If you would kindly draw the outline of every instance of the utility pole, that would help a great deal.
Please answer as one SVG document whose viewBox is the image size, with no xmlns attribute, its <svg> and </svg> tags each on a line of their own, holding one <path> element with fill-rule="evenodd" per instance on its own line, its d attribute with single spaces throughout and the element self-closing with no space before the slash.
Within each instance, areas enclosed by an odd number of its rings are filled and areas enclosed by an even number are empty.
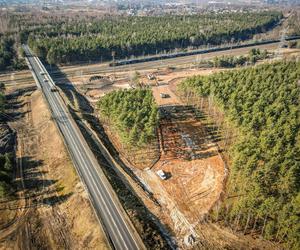
<svg viewBox="0 0 300 250">
<path fill-rule="evenodd" d="M 116 52 L 114 51 L 112 51 L 113 66 L 113 81 L 114 83 L 115 75 L 115 58 Z"/>
<path fill-rule="evenodd" d="M 286 43 L 286 39 L 287 27 L 285 27 L 281 30 L 280 35 L 280 41 L 278 45 L 278 47 L 276 52 L 276 56 L 280 59 L 284 58 L 283 57 L 283 54 L 281 50 L 281 49 L 285 47 Z"/>
</svg>

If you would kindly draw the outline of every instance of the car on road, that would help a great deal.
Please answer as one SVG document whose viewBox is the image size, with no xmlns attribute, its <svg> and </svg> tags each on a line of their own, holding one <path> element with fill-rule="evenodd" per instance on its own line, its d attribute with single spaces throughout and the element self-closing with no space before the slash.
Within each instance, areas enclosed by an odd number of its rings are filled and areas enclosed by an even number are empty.
<svg viewBox="0 0 300 250">
<path fill-rule="evenodd" d="M 40 74 L 41 75 L 45 75 L 45 72 L 41 71 Z"/>
<path fill-rule="evenodd" d="M 51 86 L 50 91 L 53 92 L 57 92 L 58 90 L 56 86 Z"/>
<path fill-rule="evenodd" d="M 49 81 L 46 79 L 42 80 L 46 83 Z"/>
</svg>

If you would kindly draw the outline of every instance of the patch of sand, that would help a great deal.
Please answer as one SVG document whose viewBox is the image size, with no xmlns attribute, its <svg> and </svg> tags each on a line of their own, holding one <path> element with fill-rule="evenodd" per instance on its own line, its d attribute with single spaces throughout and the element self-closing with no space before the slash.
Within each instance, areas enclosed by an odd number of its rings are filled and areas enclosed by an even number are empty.
<svg viewBox="0 0 300 250">
<path fill-rule="evenodd" d="M 61 212 L 64 214 L 66 222 L 70 228 L 70 232 L 72 236 L 73 243 L 80 249 L 86 248 L 93 249 L 106 249 L 107 247 L 105 236 L 93 211 L 87 195 L 70 160 L 61 137 L 59 134 L 40 92 L 35 92 L 32 96 L 32 115 L 35 128 L 40 128 L 40 142 L 39 149 L 41 158 L 48 170 L 47 177 L 57 180 L 58 194 L 60 195 L 73 194 L 65 201 L 58 205 Z M 44 214 L 42 211 L 42 217 Z"/>
</svg>

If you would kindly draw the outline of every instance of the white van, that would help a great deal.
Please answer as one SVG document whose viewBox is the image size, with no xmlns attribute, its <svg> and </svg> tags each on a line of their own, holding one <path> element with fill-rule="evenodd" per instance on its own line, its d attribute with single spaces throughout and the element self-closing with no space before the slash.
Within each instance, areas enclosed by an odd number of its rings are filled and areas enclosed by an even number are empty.
<svg viewBox="0 0 300 250">
<path fill-rule="evenodd" d="M 159 177 L 163 180 L 167 179 L 167 177 L 163 170 L 159 170 L 156 172 Z"/>
</svg>

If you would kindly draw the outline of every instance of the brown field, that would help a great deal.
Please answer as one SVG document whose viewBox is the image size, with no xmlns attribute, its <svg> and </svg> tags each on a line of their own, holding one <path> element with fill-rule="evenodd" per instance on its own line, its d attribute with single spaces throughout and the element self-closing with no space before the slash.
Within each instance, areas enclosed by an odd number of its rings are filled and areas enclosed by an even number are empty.
<svg viewBox="0 0 300 250">
<path fill-rule="evenodd" d="M 171 89 L 169 85 L 152 88 L 154 95 L 164 115 L 160 122 L 161 144 L 161 157 L 151 170 L 155 172 L 161 168 L 167 174 L 168 180 L 159 180 L 158 176 L 153 177 L 158 181 L 174 200 L 178 204 L 179 208 L 187 217 L 190 223 L 194 223 L 200 220 L 203 215 L 207 213 L 210 209 L 220 197 L 226 175 L 225 166 L 218 152 L 218 148 L 211 140 L 201 119 L 192 107 L 184 105 Z M 170 96 L 167 98 L 160 98 L 159 93 L 165 93 Z"/>
<path fill-rule="evenodd" d="M 31 85 L 33 86 L 35 85 L 31 72 L 28 70 L 22 70 L 24 71 L 20 71 L 4 73 L 0 74 L 0 82 L 3 82 L 6 86 L 8 88 L 14 88 L 14 89 L 18 88 L 27 87 Z"/>
<path fill-rule="evenodd" d="M 0 204 L 0 217 L 7 216 L 7 210 L 16 216 L 4 217 L 7 221 L 1 221 L 0 228 L 0 249 L 108 249 L 106 238 L 93 211 L 87 194 L 75 171 L 66 151 L 62 140 L 53 121 L 40 91 L 28 90 L 9 102 L 11 109 L 9 115 L 14 118 L 10 123 L 11 127 L 17 132 L 18 136 L 17 166 L 19 171 L 19 178 L 15 180 L 18 184 L 18 198 Z M 8 87 L 8 91 L 12 91 L 12 87 Z"/>
</svg>

